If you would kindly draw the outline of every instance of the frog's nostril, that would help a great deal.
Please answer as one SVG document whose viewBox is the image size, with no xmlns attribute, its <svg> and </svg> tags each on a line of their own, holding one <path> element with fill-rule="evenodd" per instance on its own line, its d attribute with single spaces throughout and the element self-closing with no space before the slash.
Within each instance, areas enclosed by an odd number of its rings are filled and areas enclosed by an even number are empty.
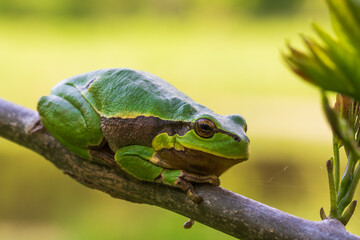
<svg viewBox="0 0 360 240">
<path fill-rule="evenodd" d="M 237 136 L 235 136 L 234 139 L 236 142 L 240 142 L 241 140 L 241 138 Z"/>
</svg>

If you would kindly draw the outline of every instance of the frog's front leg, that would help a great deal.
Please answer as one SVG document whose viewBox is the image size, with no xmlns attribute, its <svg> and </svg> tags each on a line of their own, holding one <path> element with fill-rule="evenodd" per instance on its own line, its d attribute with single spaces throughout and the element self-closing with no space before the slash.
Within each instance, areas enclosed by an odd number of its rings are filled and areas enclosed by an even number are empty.
<svg viewBox="0 0 360 240">
<path fill-rule="evenodd" d="M 205 176 L 189 173 L 183 170 L 176 170 L 164 169 L 164 170 L 160 176 L 159 180 L 170 185 L 174 186 L 183 190 L 187 193 L 188 198 L 192 200 L 197 203 L 201 201 L 201 197 L 197 195 L 194 191 L 193 186 L 190 182 L 201 183 L 209 183 L 218 186 L 220 185 L 220 181 L 218 177 L 214 175 L 209 175 Z"/>
<path fill-rule="evenodd" d="M 197 203 L 201 201 L 201 197 L 196 194 L 190 181 L 195 180 L 196 177 L 181 170 L 166 169 L 155 164 L 151 162 L 155 152 L 153 148 L 139 145 L 133 145 L 129 146 L 123 147 L 116 152 L 115 157 L 116 162 L 120 165 L 122 169 L 137 178 L 141 180 L 153 182 L 157 182 L 173 186 L 181 189 L 186 192 L 188 197 L 193 201 Z M 214 180 L 209 180 L 209 177 L 200 178 L 193 182 L 209 182 Z"/>
</svg>

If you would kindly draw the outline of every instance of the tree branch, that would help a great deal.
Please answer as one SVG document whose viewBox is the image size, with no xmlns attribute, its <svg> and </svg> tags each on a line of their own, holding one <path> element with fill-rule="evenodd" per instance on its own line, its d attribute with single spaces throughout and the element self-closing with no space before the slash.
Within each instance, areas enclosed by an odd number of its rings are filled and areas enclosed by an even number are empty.
<svg viewBox="0 0 360 240">
<path fill-rule="evenodd" d="M 37 112 L 0 99 L 0 136 L 6 138 L 38 153 L 50 161 L 62 171 L 84 185 L 107 193 L 113 197 L 139 203 L 143 203 L 158 206 L 191 218 L 197 221 L 223 232 L 242 239 L 360 239 L 359 237 L 347 232 L 341 223 L 334 219 L 315 222 L 299 218 L 247 198 L 219 187 L 206 184 L 195 185 L 195 190 L 204 200 L 199 204 L 195 204 L 187 198 L 185 193 L 177 189 L 158 184 L 135 180 L 119 170 L 87 161 L 76 156 L 67 150 L 43 128 L 38 128 L 40 124 L 39 117 Z M 37 128 L 42 130 L 33 131 Z"/>
</svg>

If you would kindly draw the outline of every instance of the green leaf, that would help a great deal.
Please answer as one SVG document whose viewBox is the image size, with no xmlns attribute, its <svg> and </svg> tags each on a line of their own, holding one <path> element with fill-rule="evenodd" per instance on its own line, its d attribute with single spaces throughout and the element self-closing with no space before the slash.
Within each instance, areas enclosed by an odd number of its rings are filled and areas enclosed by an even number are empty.
<svg viewBox="0 0 360 240">
<path fill-rule="evenodd" d="M 301 52 L 288 45 L 290 53 L 283 55 L 286 62 L 295 73 L 307 81 L 320 87 L 325 90 L 334 91 L 351 97 L 360 101 L 360 0 L 326 0 L 332 16 L 332 21 L 336 34 L 336 39 L 332 37 L 316 24 L 313 25 L 314 29 L 320 40 L 320 44 L 307 36 L 302 36 L 308 52 Z"/>
<path fill-rule="evenodd" d="M 360 23 L 359 19 L 360 9 L 358 1 L 352 0 L 327 0 L 328 5 L 332 19 L 332 23 L 336 33 L 340 40 L 344 40 L 349 46 L 351 46 L 359 52 L 360 52 L 360 41 L 359 43 L 360 35 Z"/>
<path fill-rule="evenodd" d="M 356 200 L 352 202 L 346 210 L 343 215 L 339 220 L 343 223 L 344 226 L 346 226 L 346 225 L 352 216 L 356 208 L 357 202 Z"/>
</svg>

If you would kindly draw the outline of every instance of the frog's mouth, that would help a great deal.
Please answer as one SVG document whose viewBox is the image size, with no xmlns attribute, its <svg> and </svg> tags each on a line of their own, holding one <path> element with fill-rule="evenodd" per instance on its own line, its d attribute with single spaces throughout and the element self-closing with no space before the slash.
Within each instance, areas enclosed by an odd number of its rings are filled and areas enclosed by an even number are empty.
<svg viewBox="0 0 360 240">
<path fill-rule="evenodd" d="M 222 157 L 217 156 L 207 153 L 196 150 L 189 149 L 185 148 L 184 150 L 177 150 L 173 148 L 169 149 L 164 148 L 157 152 L 160 156 L 162 161 L 171 165 L 173 169 L 179 169 L 187 171 L 190 173 L 201 175 L 209 175 L 213 174 L 219 176 L 229 168 L 233 166 L 238 163 L 242 162 L 248 159 L 248 155 L 237 159 L 233 159 Z"/>
</svg>

